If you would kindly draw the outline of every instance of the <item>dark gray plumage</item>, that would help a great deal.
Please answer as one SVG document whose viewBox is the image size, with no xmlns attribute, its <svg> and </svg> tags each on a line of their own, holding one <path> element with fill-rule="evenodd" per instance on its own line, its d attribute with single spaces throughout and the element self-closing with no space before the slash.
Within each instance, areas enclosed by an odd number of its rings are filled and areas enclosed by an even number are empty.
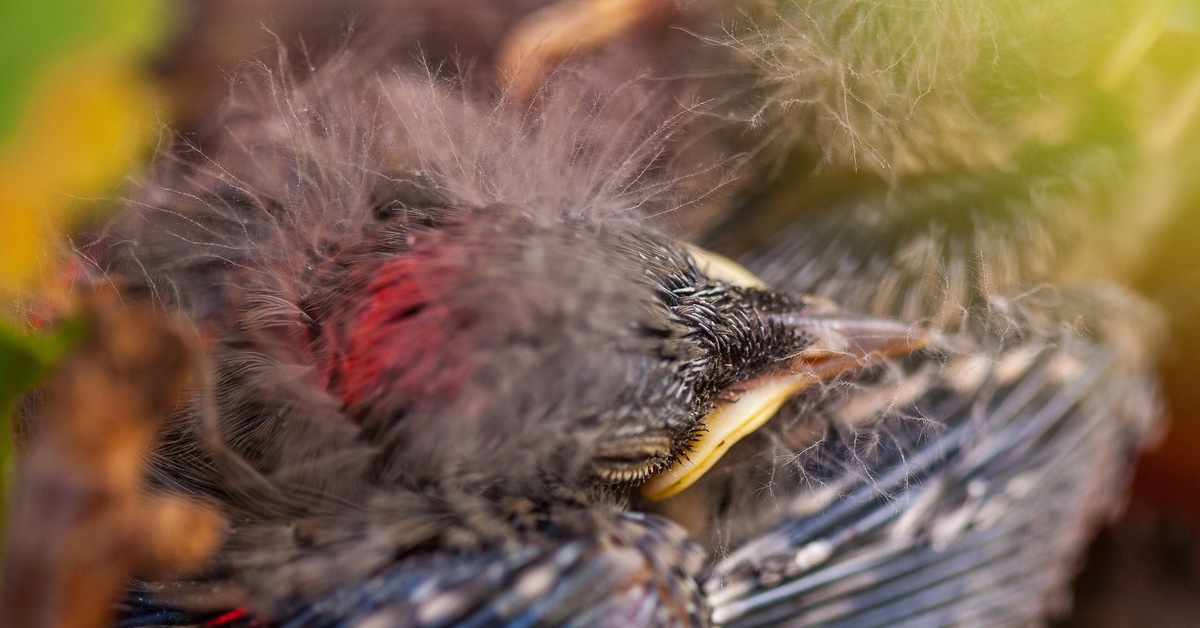
<svg viewBox="0 0 1200 628">
<path fill-rule="evenodd" d="M 513 580 L 508 569 L 543 569 L 565 559 L 556 545 L 578 540 L 590 569 L 625 569 L 614 588 L 657 586 L 661 594 L 603 596 L 592 611 L 695 623 L 708 615 L 696 583 L 701 555 L 671 523 L 624 513 L 631 486 L 686 455 L 705 411 L 755 377 L 786 369 L 830 336 L 883 326 L 906 338 L 910 325 L 840 316 L 826 303 L 727 283 L 706 275 L 686 249 L 646 226 L 636 215 L 672 198 L 673 181 L 647 175 L 663 141 L 637 123 L 611 120 L 604 101 L 590 107 L 549 99 L 533 114 L 514 106 L 480 104 L 430 76 L 395 75 L 345 82 L 324 72 L 286 96 L 285 107 L 239 112 L 219 153 L 170 161 L 130 215 L 117 223 L 91 248 L 105 279 L 189 314 L 209 343 L 211 383 L 165 431 L 155 454 L 156 479 L 165 487 L 216 496 L 230 519 L 231 533 L 216 563 L 196 582 L 150 587 L 194 612 L 244 604 L 262 616 L 284 620 L 344 582 L 366 579 L 398 560 L 403 572 L 428 570 L 427 560 L 482 560 L 500 570 L 491 587 Z M 585 612 L 573 597 L 542 611 L 548 616 Z M 538 557 L 533 566 L 509 563 L 513 555 Z M 441 607 L 416 605 L 412 620 Z M 612 128 L 600 145 L 591 133 Z M 438 600 L 459 600 L 454 589 Z"/>
<path fill-rule="evenodd" d="M 697 2 L 677 22 L 707 37 L 681 37 L 646 66 L 646 80 L 612 80 L 630 50 L 601 52 L 555 73 L 532 107 L 418 67 L 358 68 L 349 54 L 300 81 L 277 76 L 246 78 L 202 152 L 180 150 L 134 195 L 131 210 L 87 250 L 101 278 L 191 316 L 209 346 L 210 382 L 168 427 L 154 456 L 158 485 L 218 497 L 231 521 L 226 546 L 202 573 L 141 586 L 125 607 L 128 623 L 190 623 L 237 607 L 284 625 L 568 623 L 650 624 L 1023 625 L 1063 607 L 1063 591 L 1091 532 L 1118 504 L 1132 456 L 1157 423 L 1153 313 L 1116 288 L 1067 284 L 1055 272 L 1081 234 L 1103 231 L 1111 216 L 1078 208 L 1115 203 L 1108 175 L 1137 160 L 1082 120 L 1052 138 L 1016 131 L 1023 113 L 1039 106 L 1023 82 L 977 85 L 990 62 L 1022 56 L 1029 35 L 981 5 L 950 13 L 928 5 L 747 3 L 744 23 L 725 7 Z M 864 315 L 890 317 L 933 332 L 928 348 L 826 379 L 794 399 L 690 490 L 651 506 L 630 489 L 686 453 L 704 412 L 822 339 L 811 317 L 853 326 Z M 701 241 L 741 256 L 773 289 L 745 289 L 708 275 L 671 234 L 706 232 Z M 969 62 L 959 73 L 910 40 L 932 32 Z M 1079 83 L 1101 52 L 1085 47 L 1078 65 L 1040 83 L 1052 91 Z M 847 90 L 861 106 L 842 110 L 812 92 L 832 82 Z M 663 58 L 710 66 L 663 76 Z M 873 83 L 863 65 L 911 74 Z M 1020 3 L 1017 24 L 1037 18 L 1037 3 Z M 999 89 L 1010 109 L 980 110 Z"/>
</svg>

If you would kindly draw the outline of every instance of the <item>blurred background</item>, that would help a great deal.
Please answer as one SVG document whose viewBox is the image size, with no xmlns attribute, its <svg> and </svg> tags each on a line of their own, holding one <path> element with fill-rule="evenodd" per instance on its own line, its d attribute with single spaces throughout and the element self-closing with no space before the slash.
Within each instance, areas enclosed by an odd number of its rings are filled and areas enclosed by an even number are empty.
<svg viewBox="0 0 1200 628">
<path fill-rule="evenodd" d="M 277 41 L 318 55 L 341 44 L 358 15 L 388 15 L 402 32 L 420 31 L 426 42 L 453 41 L 464 58 L 474 56 L 462 42 L 476 42 L 481 55 L 494 48 L 517 16 L 542 3 L 537 0 L 444 0 L 397 3 L 381 0 L 339 3 L 308 0 L 7 0 L 0 4 L 0 298 L 6 315 L 0 323 L 0 407 L 7 413 L 16 394 L 40 376 L 67 347 L 69 339 L 31 332 L 39 314 L 29 295 L 52 310 L 63 303 L 70 270 L 54 239 L 110 211 L 123 179 L 146 163 L 165 133 L 188 134 L 203 126 L 228 92 L 228 84 L 240 62 L 257 57 L 273 62 Z M 1125 280 L 1164 310 L 1172 331 L 1161 370 L 1171 422 L 1162 442 L 1140 460 L 1127 511 L 1095 541 L 1077 585 L 1075 609 L 1062 626 L 1200 626 L 1200 169 L 1195 176 L 1183 176 L 1168 217 L 1139 241 L 1123 243 L 1140 251 Z M 1147 119 L 1163 119 L 1174 136 L 1171 169 L 1200 167 L 1200 129 L 1200 0 L 1186 0 L 1166 7 L 1137 59 L 1138 70 L 1154 80 L 1129 82 L 1134 90 L 1150 84 L 1155 93 L 1146 94 Z M 5 428 L 0 451 L 6 469 L 10 466 L 11 428 Z"/>
</svg>

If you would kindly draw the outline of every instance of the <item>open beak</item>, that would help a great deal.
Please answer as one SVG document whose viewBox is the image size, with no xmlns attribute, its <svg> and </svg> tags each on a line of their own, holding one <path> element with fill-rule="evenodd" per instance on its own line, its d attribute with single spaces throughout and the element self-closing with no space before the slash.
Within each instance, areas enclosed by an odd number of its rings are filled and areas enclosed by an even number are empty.
<svg viewBox="0 0 1200 628">
<path fill-rule="evenodd" d="M 815 314 L 766 314 L 762 316 L 803 331 L 815 339 L 811 345 L 792 357 L 783 368 L 738 385 L 736 400 L 720 404 L 702 420 L 705 430 L 692 442 L 686 457 L 680 457 L 665 471 L 649 479 L 640 489 L 645 498 L 656 501 L 668 498 L 687 488 L 710 470 L 732 446 L 767 422 L 787 400 L 814 385 L 830 380 L 843 373 L 895 356 L 902 355 L 921 348 L 928 342 L 928 332 L 910 323 L 893 319 L 850 316 L 838 313 L 830 306 Z"/>
</svg>

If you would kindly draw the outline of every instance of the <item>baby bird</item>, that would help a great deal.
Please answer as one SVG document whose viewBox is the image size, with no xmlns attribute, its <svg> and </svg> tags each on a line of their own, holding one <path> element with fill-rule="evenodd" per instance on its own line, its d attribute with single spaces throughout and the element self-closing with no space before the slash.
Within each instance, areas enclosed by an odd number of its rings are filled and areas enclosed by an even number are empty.
<svg viewBox="0 0 1200 628">
<path fill-rule="evenodd" d="M 95 279 L 191 319 L 206 350 L 207 378 L 161 431 L 152 454 L 154 487 L 217 501 L 229 524 L 222 547 L 201 571 L 137 585 L 123 603 L 121 625 L 497 625 L 1028 625 L 1066 607 L 1065 588 L 1091 533 L 1118 505 L 1133 457 L 1159 423 L 1153 364 L 1156 314 L 1117 287 L 1068 279 L 1058 268 L 1081 235 L 1104 231 L 1110 216 L 1079 210 L 1118 202 L 1121 164 L 1139 163 L 1111 133 L 1091 125 L 1092 94 L 1114 109 L 1123 101 L 1087 78 L 1119 33 L 1094 41 L 1049 78 L 1042 48 L 1054 30 L 1036 2 L 1020 2 L 1002 14 L 988 7 L 858 2 L 594 2 L 551 7 L 561 16 L 608 7 L 630 12 L 592 38 L 569 34 L 590 21 L 537 14 L 511 28 L 520 38 L 484 55 L 511 88 L 480 88 L 486 65 L 467 77 L 430 60 L 378 66 L 346 52 L 299 80 L 279 71 L 245 77 L 202 149 L 166 155 L 120 217 L 83 250 Z M 635 77 L 613 71 L 642 53 L 647 33 L 669 33 Z M 678 239 L 685 232 L 745 263 L 756 275 Z M 1074 2 L 1090 22 L 1119 23 L 1123 16 Z M 1034 70 L 985 73 L 992 61 L 1013 59 Z M 1046 93 L 1069 95 L 1045 112 L 1037 107 Z M 574 42 L 545 53 L 537 41 Z"/>
<path fill-rule="evenodd" d="M 427 75 L 347 81 L 323 74 L 286 94 L 286 107 L 239 111 L 220 152 L 172 161 L 137 201 L 138 209 L 106 231 L 89 251 L 107 282 L 188 314 L 206 341 L 211 380 L 183 413 L 169 422 L 154 453 L 155 481 L 165 489 L 214 497 L 231 524 L 224 546 L 206 571 L 187 581 L 146 584 L 145 591 L 192 614 L 246 607 L 254 618 L 280 622 L 356 621 L 370 617 L 400 623 L 604 618 L 615 624 L 705 622 L 709 610 L 698 588 L 702 554 L 677 526 L 658 516 L 627 511 L 636 488 L 650 477 L 656 496 L 678 491 L 711 464 L 774 403 L 837 374 L 924 345 L 925 331 L 905 321 L 843 314 L 829 302 L 763 288 L 647 226 L 637 215 L 672 197 L 670 183 L 645 175 L 658 155 L 640 127 L 602 109 L 548 99 L 534 112 L 482 106 Z M 339 588 L 375 578 L 399 588 L 374 602 Z M 598 128 L 614 129 L 601 145 L 591 135 Z"/>
</svg>

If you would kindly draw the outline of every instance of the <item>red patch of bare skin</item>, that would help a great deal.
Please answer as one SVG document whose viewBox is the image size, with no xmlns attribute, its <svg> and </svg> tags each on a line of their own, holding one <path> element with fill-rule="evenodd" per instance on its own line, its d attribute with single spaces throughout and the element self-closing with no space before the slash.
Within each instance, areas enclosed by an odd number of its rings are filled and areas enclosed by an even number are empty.
<svg viewBox="0 0 1200 628">
<path fill-rule="evenodd" d="M 331 352 L 329 381 L 334 381 L 343 401 L 349 406 L 370 403 L 382 393 L 399 400 L 449 398 L 460 388 L 467 375 L 466 365 L 452 356 L 463 354 L 453 348 L 464 343 L 460 321 L 438 297 L 446 293 L 448 281 L 454 280 L 445 273 L 431 272 L 431 260 L 419 254 L 408 254 L 385 262 L 377 269 L 367 285 L 364 299 L 349 312 L 347 324 L 341 329 L 328 329 L 325 333 Z"/>
</svg>

